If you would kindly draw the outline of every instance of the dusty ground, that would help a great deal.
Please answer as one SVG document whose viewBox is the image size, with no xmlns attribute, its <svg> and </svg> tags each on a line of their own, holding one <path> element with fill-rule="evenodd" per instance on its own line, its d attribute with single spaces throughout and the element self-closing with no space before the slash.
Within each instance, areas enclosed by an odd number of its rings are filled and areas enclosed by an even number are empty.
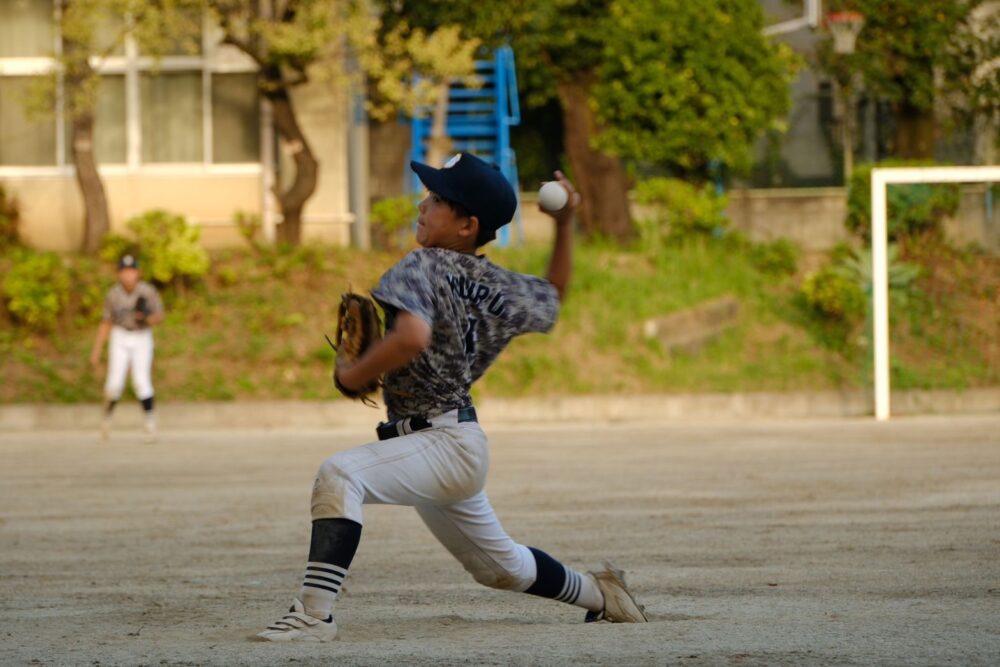
<svg viewBox="0 0 1000 667">
<path fill-rule="evenodd" d="M 902 420 L 888 425 L 849 421 L 576 428 L 492 429 L 494 458 L 488 490 L 509 531 L 522 542 L 542 547 L 577 567 L 614 555 L 652 615 L 649 625 L 583 625 L 582 611 L 547 600 L 479 588 L 428 534 L 410 509 L 374 507 L 337 616 L 342 637 L 331 645 L 272 645 L 247 639 L 280 613 L 298 587 L 308 534 L 308 497 L 314 468 L 328 453 L 357 443 L 358 433 L 168 433 L 153 447 L 124 432 L 102 447 L 89 433 L 2 435 L 0 445 L 0 664 L 365 664 L 1000 665 L 1000 416 L 975 418 Z"/>
</svg>

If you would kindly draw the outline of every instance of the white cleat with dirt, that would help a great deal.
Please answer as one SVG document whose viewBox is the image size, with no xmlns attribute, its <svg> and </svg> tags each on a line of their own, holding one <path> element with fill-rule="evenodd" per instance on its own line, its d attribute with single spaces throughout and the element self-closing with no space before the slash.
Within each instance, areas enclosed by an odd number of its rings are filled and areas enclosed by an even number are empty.
<svg viewBox="0 0 1000 667">
<path fill-rule="evenodd" d="M 644 607 L 637 601 L 626 585 L 623 571 L 615 566 L 611 561 L 604 561 L 602 569 L 587 573 L 594 578 L 605 599 L 605 608 L 598 612 L 587 612 L 585 622 L 606 621 L 616 623 L 644 623 L 648 622 Z"/>
<path fill-rule="evenodd" d="M 335 640 L 337 632 L 337 626 L 333 619 L 332 615 L 325 621 L 305 613 L 303 605 L 298 599 L 294 599 L 293 604 L 288 613 L 278 620 L 272 623 L 263 631 L 256 636 L 270 641 L 301 641 L 322 642 Z"/>
</svg>

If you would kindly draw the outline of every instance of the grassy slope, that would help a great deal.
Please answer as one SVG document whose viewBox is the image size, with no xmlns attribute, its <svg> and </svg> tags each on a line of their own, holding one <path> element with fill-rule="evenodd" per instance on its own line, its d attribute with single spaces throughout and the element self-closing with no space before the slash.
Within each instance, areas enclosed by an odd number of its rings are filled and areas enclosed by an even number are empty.
<svg viewBox="0 0 1000 667">
<path fill-rule="evenodd" d="M 856 330 L 839 350 L 817 343 L 827 334 L 796 305 L 795 289 L 801 277 L 776 277 L 760 272 L 746 256 L 721 242 L 694 241 L 664 249 L 657 257 L 594 245 L 578 247 L 571 293 L 554 331 L 548 336 L 532 335 L 516 340 L 474 390 L 478 396 L 508 396 L 602 392 L 746 391 L 851 388 L 866 386 L 869 373 L 868 354 Z M 169 318 L 158 328 L 154 378 L 159 396 L 169 400 L 294 398 L 327 399 L 337 396 L 328 381 L 333 355 L 322 335 L 333 332 L 338 295 L 350 284 L 357 290 L 368 288 L 399 255 L 354 253 L 344 249 L 315 247 L 261 258 L 246 250 L 217 254 L 208 280 L 182 294 L 166 290 Z M 910 300 L 893 327 L 895 387 L 953 387 L 1000 384 L 1000 353 L 995 332 L 1000 329 L 997 262 L 981 258 L 943 258 L 933 255 L 922 295 Z M 0 402 L 45 401 L 99 401 L 101 380 L 90 371 L 86 362 L 97 320 L 80 314 L 66 317 L 60 331 L 50 336 L 24 336 L 3 319 L 0 334 L 0 368 L 6 381 L 0 387 Z M 741 323 L 696 355 L 669 355 L 641 335 L 641 321 L 729 293 L 742 299 Z M 532 247 L 490 252 L 495 261 L 520 271 L 543 274 L 548 252 L 544 248 Z M 964 277 L 954 278 L 954 262 L 962 259 L 969 267 Z M 114 279 L 111 269 L 93 279 L 102 289 Z"/>
</svg>

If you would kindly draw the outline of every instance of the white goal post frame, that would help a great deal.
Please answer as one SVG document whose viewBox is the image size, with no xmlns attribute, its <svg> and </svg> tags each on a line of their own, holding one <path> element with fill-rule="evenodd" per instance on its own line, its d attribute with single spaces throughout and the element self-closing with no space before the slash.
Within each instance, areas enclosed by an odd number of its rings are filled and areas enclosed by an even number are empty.
<svg viewBox="0 0 1000 667">
<path fill-rule="evenodd" d="M 979 166 L 975 167 L 946 167 L 874 168 L 871 173 L 871 233 L 873 300 L 874 393 L 875 417 L 878 421 L 887 421 L 890 416 L 889 326 L 888 261 L 887 187 L 894 184 L 943 183 L 987 183 L 1000 181 L 1000 166 Z"/>
<path fill-rule="evenodd" d="M 803 0 L 802 16 L 764 27 L 761 33 L 767 36 L 773 36 L 793 32 L 805 28 L 815 29 L 820 26 L 822 15 L 822 0 Z"/>
</svg>

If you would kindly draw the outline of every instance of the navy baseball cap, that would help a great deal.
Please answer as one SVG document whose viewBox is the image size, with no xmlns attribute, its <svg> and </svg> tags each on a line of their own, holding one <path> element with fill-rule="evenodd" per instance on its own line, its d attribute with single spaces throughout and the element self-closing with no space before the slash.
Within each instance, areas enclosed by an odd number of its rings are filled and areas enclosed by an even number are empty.
<svg viewBox="0 0 1000 667">
<path fill-rule="evenodd" d="M 474 155 L 462 152 L 457 154 L 447 161 L 443 167 L 439 169 L 412 160 L 409 165 L 427 189 L 449 200 L 460 204 L 479 220 L 480 229 L 477 244 L 481 245 L 496 238 L 496 230 L 510 222 L 514 215 L 517 205 L 517 197 L 511 185 L 495 165 L 489 164 Z"/>
<path fill-rule="evenodd" d="M 126 254 L 121 257 L 118 262 L 118 269 L 132 268 L 137 269 L 139 268 L 139 264 L 137 259 L 134 255 Z"/>
</svg>

